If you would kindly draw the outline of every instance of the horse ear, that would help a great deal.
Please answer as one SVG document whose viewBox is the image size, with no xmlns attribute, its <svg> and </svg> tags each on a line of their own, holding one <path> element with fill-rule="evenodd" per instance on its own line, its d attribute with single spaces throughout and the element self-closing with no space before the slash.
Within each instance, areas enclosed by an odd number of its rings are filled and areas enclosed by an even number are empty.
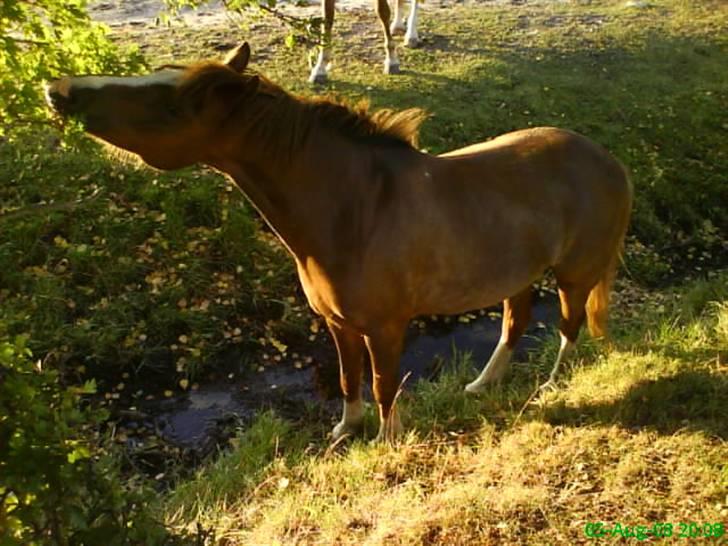
<svg viewBox="0 0 728 546">
<path fill-rule="evenodd" d="M 229 52 L 224 61 L 226 65 L 238 73 L 242 73 L 248 65 L 251 51 L 248 43 L 245 42 Z"/>
</svg>

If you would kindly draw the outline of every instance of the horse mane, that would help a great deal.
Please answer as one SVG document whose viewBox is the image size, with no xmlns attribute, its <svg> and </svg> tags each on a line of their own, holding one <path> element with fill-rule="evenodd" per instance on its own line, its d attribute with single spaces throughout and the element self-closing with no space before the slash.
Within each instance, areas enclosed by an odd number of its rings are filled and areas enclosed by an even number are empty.
<svg viewBox="0 0 728 546">
<path fill-rule="evenodd" d="M 303 144 L 312 129 L 317 126 L 324 127 L 356 142 L 382 146 L 416 148 L 419 128 L 426 116 L 423 110 L 414 108 L 398 111 L 390 109 L 381 109 L 371 113 L 368 101 L 363 100 L 353 105 L 334 97 L 318 97 L 310 98 L 294 96 L 262 75 L 250 71 L 240 74 L 221 63 L 206 63 L 188 68 L 179 90 L 181 95 L 193 101 L 203 100 L 213 86 L 230 85 L 231 89 L 239 90 L 234 95 L 226 96 L 238 114 L 232 119 L 243 124 L 242 130 L 254 130 L 257 140 L 279 154 L 283 152 L 288 156 Z"/>
</svg>

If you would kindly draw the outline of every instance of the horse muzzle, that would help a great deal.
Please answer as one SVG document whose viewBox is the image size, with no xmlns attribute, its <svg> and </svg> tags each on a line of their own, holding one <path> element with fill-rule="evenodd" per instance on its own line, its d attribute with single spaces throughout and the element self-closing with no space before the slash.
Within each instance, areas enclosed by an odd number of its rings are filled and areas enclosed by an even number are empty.
<svg viewBox="0 0 728 546">
<path fill-rule="evenodd" d="M 70 78 L 65 77 L 45 85 L 44 92 L 47 104 L 56 112 L 64 116 L 73 113 L 73 107 L 74 101 L 71 94 L 71 85 Z"/>
</svg>

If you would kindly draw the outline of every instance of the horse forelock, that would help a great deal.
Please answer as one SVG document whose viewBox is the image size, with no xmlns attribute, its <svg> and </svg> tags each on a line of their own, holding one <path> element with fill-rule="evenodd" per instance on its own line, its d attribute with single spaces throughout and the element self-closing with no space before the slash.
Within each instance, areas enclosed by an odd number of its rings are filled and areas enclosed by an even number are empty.
<svg viewBox="0 0 728 546">
<path fill-rule="evenodd" d="M 374 144 L 416 146 L 419 128 L 426 116 L 422 109 L 415 108 L 399 111 L 384 109 L 370 113 L 368 101 L 361 101 L 353 106 L 335 97 L 296 97 L 262 75 L 249 71 L 240 74 L 224 64 L 214 62 L 190 66 L 185 72 L 177 89 L 181 96 L 190 100 L 202 100 L 213 86 L 228 84 L 246 84 L 253 78 L 258 78 L 258 86 L 241 104 L 239 118 L 235 120 L 243 128 L 256 128 L 263 143 L 279 151 L 292 152 L 292 148 L 301 144 L 312 128 L 318 125 L 335 131 L 345 137 Z M 246 85 L 239 85 L 242 93 Z M 236 99 L 228 96 L 228 100 Z"/>
</svg>

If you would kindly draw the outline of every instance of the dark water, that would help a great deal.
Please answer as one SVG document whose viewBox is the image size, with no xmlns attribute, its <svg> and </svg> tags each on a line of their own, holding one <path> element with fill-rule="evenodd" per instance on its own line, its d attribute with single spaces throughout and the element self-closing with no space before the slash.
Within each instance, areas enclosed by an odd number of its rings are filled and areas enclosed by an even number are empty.
<svg viewBox="0 0 728 546">
<path fill-rule="evenodd" d="M 297 369 L 289 365 L 279 364 L 227 381 L 204 385 L 195 391 L 179 397 L 146 403 L 143 411 L 153 423 L 148 422 L 160 437 L 172 445 L 204 454 L 213 449 L 220 440 L 220 429 L 227 424 L 244 422 L 252 418 L 260 410 L 272 407 L 285 414 L 299 415 L 304 404 L 312 402 L 325 405 L 331 413 L 340 411 L 340 401 L 323 401 L 318 393 L 313 366 Z M 465 323 L 456 318 L 429 320 L 423 326 L 413 323 L 407 333 L 401 364 L 402 375 L 411 374 L 404 388 L 410 387 L 420 379 L 432 379 L 439 371 L 440 366 L 447 363 L 454 350 L 471 352 L 475 366 L 483 366 L 500 338 L 501 318 L 500 311 L 492 310 Z M 558 320 L 558 303 L 554 295 L 536 300 L 530 327 L 519 343 L 516 357 L 537 346 L 541 339 Z M 335 358 L 331 341 L 331 359 Z"/>
</svg>

